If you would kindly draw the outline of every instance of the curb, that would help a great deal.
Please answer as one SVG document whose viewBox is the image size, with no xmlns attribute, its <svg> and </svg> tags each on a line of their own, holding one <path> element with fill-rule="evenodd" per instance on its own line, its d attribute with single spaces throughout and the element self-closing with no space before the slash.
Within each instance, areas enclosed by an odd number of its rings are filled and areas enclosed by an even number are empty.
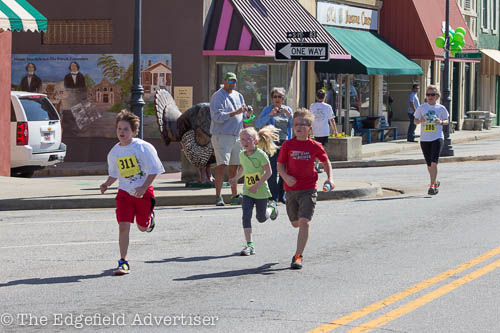
<svg viewBox="0 0 500 333">
<path fill-rule="evenodd" d="M 376 157 L 382 155 L 386 155 L 394 153 L 417 150 L 420 149 L 420 145 L 417 143 L 406 143 L 405 144 L 406 140 L 402 140 L 402 147 L 394 147 L 389 149 L 381 150 L 374 152 L 369 152 L 362 154 L 362 158 L 371 158 Z M 452 143 L 458 143 L 456 144 L 462 143 L 483 140 L 496 138 L 500 138 L 500 133 L 494 132 L 492 133 L 483 133 L 468 137 L 456 138 L 452 138 Z M 377 144 L 384 144 L 382 143 L 374 143 Z"/>
<path fill-rule="evenodd" d="M 105 196 L 98 196 L 87 198 L 56 197 L 48 198 L 37 198 L 7 199 L 1 201 L 0 211 L 27 210 L 69 209 L 109 208 L 116 208 L 115 193 L 111 193 Z M 336 190 L 329 192 L 318 192 L 318 201 L 350 199 L 368 197 L 382 194 L 382 188 L 377 184 L 368 182 L 368 186 L 342 190 Z M 215 196 L 212 194 L 208 195 L 188 195 L 166 196 L 156 196 L 156 206 L 182 206 L 205 205 L 213 205 Z M 224 194 L 223 197 L 226 202 L 230 201 L 231 194 Z"/>
<path fill-rule="evenodd" d="M 426 163 L 424 158 L 419 158 L 417 159 L 408 159 L 386 160 L 375 160 L 353 161 L 347 161 L 331 162 L 332 168 L 338 169 L 345 168 L 356 168 L 379 167 L 393 166 L 412 165 L 424 164 Z M 440 157 L 439 163 L 452 163 L 456 162 L 477 161 L 483 161 L 500 160 L 500 154 L 490 154 L 488 155 L 466 156 L 458 156 Z"/>
</svg>

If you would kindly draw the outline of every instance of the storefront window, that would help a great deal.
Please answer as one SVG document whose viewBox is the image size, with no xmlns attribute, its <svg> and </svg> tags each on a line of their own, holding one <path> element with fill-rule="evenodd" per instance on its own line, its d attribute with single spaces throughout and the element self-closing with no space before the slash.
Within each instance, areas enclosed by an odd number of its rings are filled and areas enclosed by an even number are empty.
<svg viewBox="0 0 500 333">
<path fill-rule="evenodd" d="M 359 74 L 357 75 L 353 75 L 351 90 L 351 109 L 356 110 L 362 114 L 367 115 L 369 114 L 370 102 L 370 77 L 367 75 Z"/>
<path fill-rule="evenodd" d="M 370 104 L 370 75 L 357 74 L 351 76 L 350 85 L 350 111 L 356 111 L 368 115 Z M 339 74 L 325 73 L 317 73 L 319 81 L 316 85 L 316 89 L 326 88 L 330 82 L 338 94 L 339 91 L 339 84 L 340 76 Z M 345 85 L 346 75 L 342 75 L 342 97 L 343 95 L 342 109 L 345 109 L 345 98 L 346 90 Z M 359 116 L 355 113 L 350 116 Z"/>
<path fill-rule="evenodd" d="M 263 64 L 240 63 L 236 64 L 217 64 L 217 82 L 222 83 L 224 73 L 231 71 L 237 75 L 238 81 L 236 90 L 242 94 L 247 105 L 251 105 L 254 109 L 256 116 L 259 116 L 263 108 L 271 103 L 270 100 L 269 92 L 272 87 L 284 87 L 288 92 L 287 75 L 287 66 L 279 64 Z"/>
</svg>

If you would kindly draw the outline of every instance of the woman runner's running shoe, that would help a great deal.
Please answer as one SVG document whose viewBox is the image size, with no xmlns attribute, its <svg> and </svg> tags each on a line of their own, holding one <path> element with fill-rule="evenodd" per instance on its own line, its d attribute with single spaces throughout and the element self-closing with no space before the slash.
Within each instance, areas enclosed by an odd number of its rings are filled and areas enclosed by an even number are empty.
<svg viewBox="0 0 500 333">
<path fill-rule="evenodd" d="M 439 190 L 438 189 L 438 185 L 434 184 L 430 186 L 428 190 L 428 195 L 434 195 L 438 194 Z"/>
<path fill-rule="evenodd" d="M 113 275 L 118 276 L 125 275 L 130 273 L 130 266 L 127 260 L 120 259 L 118 265 L 118 267 L 113 271 Z"/>
</svg>

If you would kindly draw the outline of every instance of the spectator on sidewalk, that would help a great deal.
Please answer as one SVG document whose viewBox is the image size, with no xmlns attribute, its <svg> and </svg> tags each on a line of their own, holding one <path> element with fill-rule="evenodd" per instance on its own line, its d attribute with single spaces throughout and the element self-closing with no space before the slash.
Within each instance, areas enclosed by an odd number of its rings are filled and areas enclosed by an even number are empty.
<svg viewBox="0 0 500 333">
<path fill-rule="evenodd" d="M 211 126 L 210 125 L 211 140 L 216 160 L 215 186 L 216 190 L 216 206 L 225 206 L 221 193 L 226 168 L 229 164 L 228 173 L 229 178 L 233 178 L 236 174 L 239 164 L 239 154 L 241 150 L 239 134 L 243 127 L 243 120 L 249 118 L 253 113 L 253 109 L 245 104 L 244 98 L 238 91 L 234 90 L 238 79 L 234 73 L 229 72 L 224 75 L 224 86 L 213 94 L 210 100 Z M 237 192 L 237 188 L 236 184 L 231 184 L 232 197 L 230 202 L 231 206 L 241 204 L 242 200 L 241 196 Z"/>
<path fill-rule="evenodd" d="M 331 107 L 334 115 L 336 116 L 336 108 L 337 98 L 337 94 L 334 88 L 333 87 L 332 83 L 328 83 L 327 87 L 327 91 L 325 103 L 329 104 Z"/>
<path fill-rule="evenodd" d="M 293 112 L 291 108 L 283 104 L 286 94 L 285 88 L 280 87 L 275 87 L 270 91 L 273 103 L 265 107 L 256 121 L 256 127 L 260 129 L 268 125 L 272 125 L 278 129 L 279 141 L 275 142 L 278 147 L 277 151 L 274 155 L 270 156 L 270 161 L 272 173 L 268 181 L 271 193 L 271 199 L 272 201 L 285 203 L 286 199 L 285 198 L 284 183 L 283 179 L 279 174 L 277 170 L 277 157 L 278 157 L 281 145 L 287 140 L 292 138 L 292 124 Z"/>
<path fill-rule="evenodd" d="M 319 89 L 316 94 L 316 102 L 310 105 L 310 112 L 314 115 L 314 120 L 312 125 L 312 129 L 315 141 L 321 143 L 324 148 L 327 146 L 330 133 L 330 126 L 331 126 L 336 137 L 338 133 L 335 122 L 335 116 L 333 111 L 330 105 L 324 102 L 325 100 L 325 92 L 323 89 Z M 318 161 L 315 162 L 315 167 L 318 173 L 321 173 L 322 171 L 319 167 Z"/>
<path fill-rule="evenodd" d="M 409 124 L 407 136 L 407 141 L 410 142 L 415 142 L 415 132 L 416 126 L 414 120 L 415 119 L 414 114 L 417 109 L 420 105 L 418 96 L 419 86 L 418 84 L 414 84 L 408 98 L 408 108 Z"/>
<path fill-rule="evenodd" d="M 116 132 L 119 142 L 112 148 L 107 157 L 109 173 L 107 180 L 99 186 L 102 194 L 119 178 L 118 192 L 116 196 L 116 216 L 119 227 L 119 238 L 120 258 L 117 268 L 113 271 L 114 275 L 123 275 L 130 273 L 130 266 L 127 259 L 129 240 L 130 226 L 136 221 L 138 229 L 142 232 L 150 232 L 155 228 L 154 212 L 155 198 L 152 184 L 157 175 L 165 172 L 164 168 L 153 145 L 135 137 L 137 135 L 140 121 L 138 117 L 129 111 L 121 111 L 116 118 Z"/>
</svg>

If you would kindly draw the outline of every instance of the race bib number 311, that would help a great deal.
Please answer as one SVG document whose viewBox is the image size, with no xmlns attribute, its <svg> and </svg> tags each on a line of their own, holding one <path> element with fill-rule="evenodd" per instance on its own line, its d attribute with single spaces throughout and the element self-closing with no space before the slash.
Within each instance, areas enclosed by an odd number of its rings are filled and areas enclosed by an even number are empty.
<svg viewBox="0 0 500 333">
<path fill-rule="evenodd" d="M 130 155 L 132 156 L 126 156 L 118 158 L 117 159 L 117 164 L 120 171 L 120 173 L 121 177 L 126 178 L 131 177 L 133 176 L 141 173 L 141 171 L 137 162 L 135 155 Z"/>
</svg>

